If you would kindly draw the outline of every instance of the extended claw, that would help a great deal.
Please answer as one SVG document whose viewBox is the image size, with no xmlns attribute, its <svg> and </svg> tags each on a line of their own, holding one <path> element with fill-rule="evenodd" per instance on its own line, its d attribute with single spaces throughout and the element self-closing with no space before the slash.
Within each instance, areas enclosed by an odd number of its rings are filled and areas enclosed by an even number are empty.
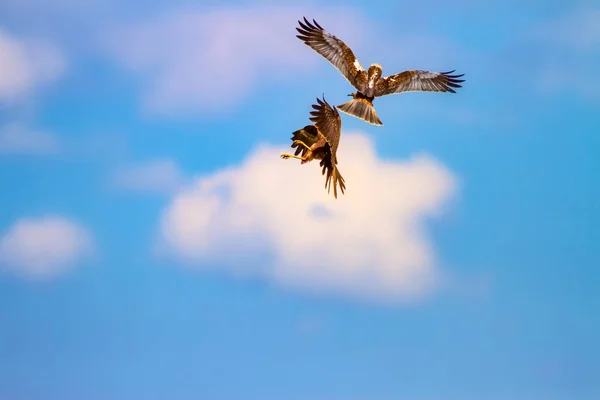
<svg viewBox="0 0 600 400">
<path fill-rule="evenodd" d="M 290 154 L 281 154 L 280 158 L 281 157 L 283 159 L 295 158 L 297 159 L 304 160 L 304 158 L 302 157 Z"/>
<path fill-rule="evenodd" d="M 310 151 L 312 149 L 302 141 L 300 140 L 294 140 L 294 142 L 292 143 L 298 144 L 304 147 Z"/>
</svg>

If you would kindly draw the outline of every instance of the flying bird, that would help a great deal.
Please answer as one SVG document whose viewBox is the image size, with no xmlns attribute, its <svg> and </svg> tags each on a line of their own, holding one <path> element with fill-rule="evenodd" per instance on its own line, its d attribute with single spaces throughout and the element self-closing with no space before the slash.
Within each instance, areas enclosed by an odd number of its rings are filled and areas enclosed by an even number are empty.
<svg viewBox="0 0 600 400">
<path fill-rule="evenodd" d="M 343 195 L 346 188 L 344 178 L 340 175 L 337 165 L 337 153 L 341 132 L 341 118 L 339 113 L 336 108 L 329 105 L 323 95 L 323 100 L 317 98 L 317 104 L 313 104 L 310 119 L 314 124 L 308 125 L 303 128 L 293 132 L 291 147 L 296 149 L 294 155 L 290 154 L 282 154 L 281 158 L 286 159 L 293 158 L 300 159 L 302 164 L 308 163 L 314 159 L 319 159 L 322 170 L 322 175 L 326 175 L 325 187 L 329 193 L 332 185 L 334 197 L 337 198 L 337 188 L 338 184 Z"/>
<path fill-rule="evenodd" d="M 336 107 L 341 111 L 375 125 L 383 125 L 373 106 L 373 101 L 376 97 L 407 92 L 447 92 L 456 93 L 454 89 L 462 87 L 458 84 L 465 81 L 457 79 L 464 75 L 451 75 L 455 70 L 444 72 L 433 72 L 421 70 L 409 70 L 382 78 L 382 66 L 376 63 L 371 64 L 367 71 L 363 68 L 351 49 L 340 39 L 324 30 L 314 19 L 312 25 L 304 16 L 304 22 L 298 21 L 301 27 L 295 29 L 301 34 L 296 36 L 303 42 L 329 61 L 349 82 L 357 91 L 348 95 L 354 99 Z"/>
</svg>

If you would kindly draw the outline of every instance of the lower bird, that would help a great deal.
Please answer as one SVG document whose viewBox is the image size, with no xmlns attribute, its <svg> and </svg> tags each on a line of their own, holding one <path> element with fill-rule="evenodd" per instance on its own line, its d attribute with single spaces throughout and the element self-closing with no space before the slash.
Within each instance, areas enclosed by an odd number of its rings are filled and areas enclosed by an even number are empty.
<svg viewBox="0 0 600 400">
<path fill-rule="evenodd" d="M 313 104 L 310 119 L 314 123 L 294 132 L 291 139 L 293 142 L 291 147 L 296 149 L 294 155 L 290 154 L 282 154 L 281 158 L 286 159 L 293 158 L 300 159 L 302 165 L 316 159 L 321 160 L 322 174 L 326 176 L 325 188 L 330 192 L 331 186 L 333 186 L 333 193 L 335 198 L 337 198 L 337 188 L 338 184 L 343 195 L 346 188 L 344 178 L 340 175 L 337 165 L 337 153 L 341 132 L 341 118 L 336 108 L 329 105 L 323 95 L 323 100 L 317 98 L 317 104 Z"/>
<path fill-rule="evenodd" d="M 367 70 L 364 69 L 351 49 L 341 40 L 332 34 L 326 31 L 313 19 L 313 24 L 304 17 L 304 22 L 298 21 L 300 27 L 295 29 L 301 34 L 296 36 L 307 45 L 330 62 L 348 81 L 357 91 L 349 94 L 353 99 L 337 107 L 340 111 L 359 118 L 373 125 L 383 125 L 373 106 L 374 99 L 382 96 L 407 92 L 446 92 L 455 93 L 454 88 L 463 87 L 459 84 L 465 80 L 456 79 L 464 75 L 450 75 L 455 71 L 441 72 L 436 72 L 421 70 L 408 70 L 382 78 L 382 66 L 376 63 L 371 64 Z"/>
</svg>

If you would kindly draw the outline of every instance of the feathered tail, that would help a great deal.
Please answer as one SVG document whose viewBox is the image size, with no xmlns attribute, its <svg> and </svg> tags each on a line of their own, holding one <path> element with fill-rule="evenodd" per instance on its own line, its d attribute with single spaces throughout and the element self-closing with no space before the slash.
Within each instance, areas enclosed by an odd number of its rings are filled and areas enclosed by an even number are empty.
<svg viewBox="0 0 600 400">
<path fill-rule="evenodd" d="M 328 193 L 330 193 L 331 186 L 333 186 L 334 196 L 337 200 L 337 186 L 339 185 L 342 194 L 344 194 L 346 188 L 344 179 L 339 172 L 336 165 L 331 162 L 331 157 L 329 156 L 322 160 L 320 164 L 322 167 L 322 174 L 326 176 L 325 188 L 327 189 Z"/>
<path fill-rule="evenodd" d="M 371 101 L 367 98 L 357 97 L 341 105 L 337 106 L 339 110 L 345 113 L 359 118 L 371 124 L 380 126 L 383 125 L 376 112 Z"/>
</svg>

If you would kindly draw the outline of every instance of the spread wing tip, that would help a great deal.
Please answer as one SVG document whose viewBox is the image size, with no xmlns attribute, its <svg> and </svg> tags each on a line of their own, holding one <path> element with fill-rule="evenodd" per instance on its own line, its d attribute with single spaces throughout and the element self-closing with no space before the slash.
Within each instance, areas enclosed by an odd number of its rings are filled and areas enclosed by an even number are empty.
<svg viewBox="0 0 600 400">
<path fill-rule="evenodd" d="M 455 78 L 459 78 L 462 77 L 466 74 L 461 74 L 451 75 L 449 75 L 455 71 L 456 70 L 451 70 L 453 71 L 443 72 L 439 73 L 449 78 L 449 80 L 457 82 L 464 82 L 464 80 L 459 80 Z"/>
<path fill-rule="evenodd" d="M 305 16 L 303 17 L 304 23 L 302 21 L 298 20 L 298 22 L 302 28 L 309 31 L 320 30 L 324 30 L 316 21 L 315 19 L 312 20 L 312 24 Z"/>
<path fill-rule="evenodd" d="M 314 18 L 313 21 L 313 22 L 316 27 L 321 30 L 324 30 L 317 22 Z"/>
<path fill-rule="evenodd" d="M 455 93 L 457 92 L 452 88 L 462 88 L 462 85 L 458 84 L 466 81 L 463 79 L 456 79 L 464 76 L 464 74 L 460 74 L 452 75 L 450 75 L 456 71 L 454 70 L 450 70 L 452 71 L 442 72 L 440 73 L 445 76 L 448 79 L 446 83 L 446 88 L 445 88 L 448 92 Z"/>
</svg>

